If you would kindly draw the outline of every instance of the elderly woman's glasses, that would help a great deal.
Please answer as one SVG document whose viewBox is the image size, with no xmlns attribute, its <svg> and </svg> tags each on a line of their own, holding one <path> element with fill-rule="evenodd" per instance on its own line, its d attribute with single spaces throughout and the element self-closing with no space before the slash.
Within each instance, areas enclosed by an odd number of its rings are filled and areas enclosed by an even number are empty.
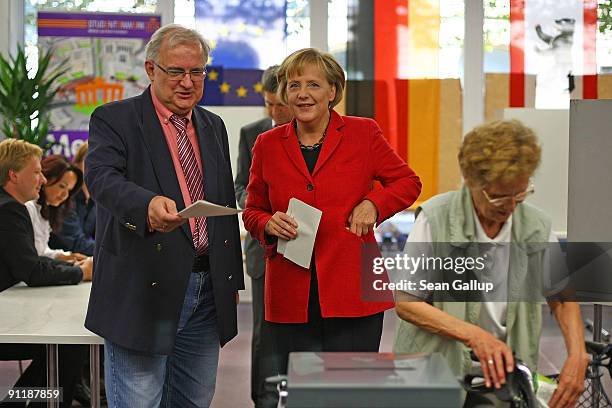
<svg viewBox="0 0 612 408">
<path fill-rule="evenodd" d="M 514 201 L 517 203 L 523 202 L 527 197 L 535 192 L 534 184 L 532 182 L 526 190 L 518 193 L 514 195 L 510 195 L 498 197 L 491 198 L 488 194 L 483 188 L 482 192 L 488 203 L 496 207 L 501 207 L 505 205 L 510 204 Z"/>
<path fill-rule="evenodd" d="M 159 65 L 155 62 L 152 63 L 161 70 L 167 75 L 168 75 L 169 79 L 179 81 L 184 79 L 186 75 L 189 75 L 191 80 L 194 82 L 198 81 L 202 81 L 205 76 L 207 72 L 204 68 L 196 68 L 189 71 L 185 71 L 184 69 L 171 67 L 172 68 L 165 68 Z"/>
</svg>

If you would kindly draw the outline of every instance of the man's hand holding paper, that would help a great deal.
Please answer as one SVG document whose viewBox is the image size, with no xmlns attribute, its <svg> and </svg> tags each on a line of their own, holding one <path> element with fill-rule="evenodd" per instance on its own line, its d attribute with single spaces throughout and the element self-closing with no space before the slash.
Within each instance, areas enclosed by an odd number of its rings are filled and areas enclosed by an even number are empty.
<svg viewBox="0 0 612 408">
<path fill-rule="evenodd" d="M 164 233 L 170 232 L 186 222 L 186 220 L 177 214 L 176 203 L 170 198 L 162 196 L 156 196 L 149 202 L 147 221 L 150 232 L 157 231 Z"/>
</svg>

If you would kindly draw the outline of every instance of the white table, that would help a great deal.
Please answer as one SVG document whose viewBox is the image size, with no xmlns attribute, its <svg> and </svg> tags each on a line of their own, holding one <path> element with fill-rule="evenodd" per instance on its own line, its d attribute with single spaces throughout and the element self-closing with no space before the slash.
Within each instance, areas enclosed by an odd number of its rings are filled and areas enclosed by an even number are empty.
<svg viewBox="0 0 612 408">
<path fill-rule="evenodd" d="M 77 285 L 42 287 L 33 288 L 20 284 L 0 293 L 0 343 L 30 343 L 47 345 L 47 371 L 48 387 L 58 387 L 57 358 L 58 344 L 85 344 L 90 345 L 91 395 L 92 407 L 98 408 L 100 403 L 99 362 L 99 345 L 103 343 L 103 339 L 86 329 L 84 325 L 90 291 L 92 283 L 81 283 Z M 58 402 L 53 400 L 48 400 L 48 407 L 58 407 Z"/>
</svg>

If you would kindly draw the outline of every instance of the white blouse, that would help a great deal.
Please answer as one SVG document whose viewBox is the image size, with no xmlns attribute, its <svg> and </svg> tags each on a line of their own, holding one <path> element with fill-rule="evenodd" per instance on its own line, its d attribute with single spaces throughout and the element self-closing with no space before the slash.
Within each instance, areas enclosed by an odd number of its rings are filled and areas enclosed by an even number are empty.
<svg viewBox="0 0 612 408">
<path fill-rule="evenodd" d="M 61 255 L 70 255 L 70 252 L 64 251 L 60 249 L 51 249 L 48 244 L 51 231 L 51 227 L 49 221 L 43 218 L 41 212 L 41 206 L 34 200 L 24 203 L 29 213 L 34 231 L 34 241 L 37 253 L 39 256 L 43 256 L 54 259 Z"/>
</svg>

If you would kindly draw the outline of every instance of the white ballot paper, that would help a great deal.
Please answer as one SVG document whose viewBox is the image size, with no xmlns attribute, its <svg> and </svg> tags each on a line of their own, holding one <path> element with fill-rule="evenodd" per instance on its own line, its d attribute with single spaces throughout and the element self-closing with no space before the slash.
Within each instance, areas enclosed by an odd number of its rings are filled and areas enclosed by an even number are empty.
<svg viewBox="0 0 612 408">
<path fill-rule="evenodd" d="M 179 212 L 178 215 L 184 218 L 203 217 L 225 216 L 238 214 L 242 211 L 231 207 L 227 207 L 219 205 L 203 200 L 199 200 L 194 203 L 188 207 Z"/>
<path fill-rule="evenodd" d="M 294 218 L 298 224 L 297 235 L 295 239 L 289 241 L 279 238 L 277 244 L 277 252 L 283 255 L 287 259 L 305 268 L 309 269 L 315 240 L 322 213 L 322 211 L 307 204 L 295 198 L 291 198 L 288 205 L 287 214 Z"/>
</svg>

